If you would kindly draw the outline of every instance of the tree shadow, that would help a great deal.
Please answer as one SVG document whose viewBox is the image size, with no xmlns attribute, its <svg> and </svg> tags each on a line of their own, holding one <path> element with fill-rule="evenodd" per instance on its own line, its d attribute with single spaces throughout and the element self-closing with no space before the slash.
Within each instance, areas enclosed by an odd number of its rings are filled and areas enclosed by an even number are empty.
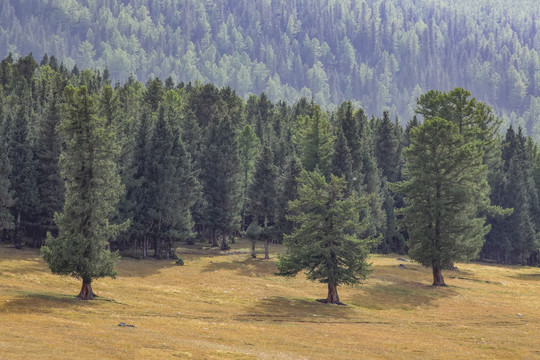
<svg viewBox="0 0 540 360">
<path fill-rule="evenodd" d="M 240 321 L 257 322 L 255 321 L 280 323 L 283 322 L 292 323 L 296 322 L 307 323 L 345 323 L 358 322 L 356 313 L 353 307 L 345 306 L 324 304 L 316 301 L 315 299 L 304 299 L 280 297 L 271 297 L 260 300 L 256 306 L 250 309 L 245 313 L 237 316 L 236 320 Z"/>
<path fill-rule="evenodd" d="M 230 271 L 234 271 L 239 275 L 252 277 L 271 276 L 277 271 L 276 263 L 268 259 L 247 257 L 247 258 L 240 260 L 234 260 L 230 262 L 211 262 L 202 269 L 202 272 L 210 272 L 226 270 Z"/>
<path fill-rule="evenodd" d="M 511 277 L 515 279 L 529 281 L 540 281 L 540 273 L 523 273 L 519 274 L 512 276 Z"/>
<path fill-rule="evenodd" d="M 76 295 L 67 295 L 43 292 L 17 292 L 14 298 L 8 300 L 0 305 L 0 313 L 49 313 L 55 311 L 60 311 L 69 308 L 77 308 L 82 307 L 86 309 L 90 307 L 98 306 L 106 302 L 115 302 L 112 300 L 107 298 L 97 297 L 93 300 L 87 301 L 83 301 L 76 298 Z"/>
<path fill-rule="evenodd" d="M 447 283 L 448 287 L 435 287 L 431 285 L 431 270 L 414 263 L 407 263 L 404 268 L 400 268 L 398 264 L 377 266 L 376 270 L 369 276 L 368 283 L 354 287 L 359 290 L 349 295 L 348 303 L 359 307 L 376 310 L 388 310 L 393 309 L 410 310 L 420 307 L 425 307 L 436 306 L 437 301 L 442 298 L 456 296 L 458 287 Z M 460 270 L 448 270 L 443 273 L 446 279 L 451 279 L 460 276 L 464 276 L 471 275 Z"/>
<path fill-rule="evenodd" d="M 391 310 L 395 309 L 406 310 L 412 310 L 421 307 L 438 307 L 437 302 L 439 299 L 457 296 L 457 291 L 452 287 L 436 287 L 423 283 L 412 281 L 394 282 L 390 284 L 376 284 L 369 286 L 363 286 L 361 290 L 355 293 L 350 296 L 349 303 L 356 306 L 373 310 Z"/>
</svg>

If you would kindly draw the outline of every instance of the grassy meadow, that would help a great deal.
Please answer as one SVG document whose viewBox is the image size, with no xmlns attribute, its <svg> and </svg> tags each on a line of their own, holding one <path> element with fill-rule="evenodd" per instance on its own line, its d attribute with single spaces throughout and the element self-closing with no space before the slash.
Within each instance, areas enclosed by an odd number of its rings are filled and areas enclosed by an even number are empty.
<svg viewBox="0 0 540 360">
<path fill-rule="evenodd" d="M 271 246 L 271 260 L 264 261 L 261 243 L 259 257 L 253 260 L 249 254 L 249 243 L 239 241 L 226 253 L 198 245 L 181 247 L 178 251 L 186 266 L 178 266 L 172 261 L 123 259 L 117 264 L 118 279 L 101 279 L 94 282 L 93 288 L 99 298 L 86 302 L 75 299 L 80 289 L 80 282 L 74 278 L 52 275 L 36 249 L 18 250 L 0 246 L 0 359 L 348 359 L 540 359 L 540 269 L 534 268 L 477 264 L 457 264 L 458 270 L 443 272 L 448 288 L 432 288 L 430 269 L 397 260 L 397 255 L 371 256 L 374 271 L 364 283 L 355 287 L 339 287 L 340 299 L 349 306 L 325 305 L 314 300 L 326 297 L 326 285 L 307 281 L 303 275 L 289 279 L 274 276 L 276 255 L 281 249 L 278 245 Z M 119 326 L 121 322 L 135 327 Z"/>
</svg>

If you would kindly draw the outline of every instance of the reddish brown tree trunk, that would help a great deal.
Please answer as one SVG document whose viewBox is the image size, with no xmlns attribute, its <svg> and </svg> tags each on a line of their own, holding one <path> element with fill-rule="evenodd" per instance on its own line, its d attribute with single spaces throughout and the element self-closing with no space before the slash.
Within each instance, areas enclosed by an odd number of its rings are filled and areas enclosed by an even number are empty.
<svg viewBox="0 0 540 360">
<path fill-rule="evenodd" d="M 334 285 L 328 284 L 328 295 L 326 299 L 319 299 L 316 301 L 329 304 L 345 305 L 344 303 L 340 302 L 337 290 L 337 285 Z"/>
<path fill-rule="evenodd" d="M 81 290 L 77 298 L 81 300 L 90 300 L 96 297 L 92 290 L 91 281 L 85 280 L 83 280 Z"/>
<path fill-rule="evenodd" d="M 433 286 L 446 286 L 445 282 L 444 284 L 444 279 L 442 275 L 441 268 L 437 266 L 433 266 L 432 268 L 433 272 Z"/>
</svg>

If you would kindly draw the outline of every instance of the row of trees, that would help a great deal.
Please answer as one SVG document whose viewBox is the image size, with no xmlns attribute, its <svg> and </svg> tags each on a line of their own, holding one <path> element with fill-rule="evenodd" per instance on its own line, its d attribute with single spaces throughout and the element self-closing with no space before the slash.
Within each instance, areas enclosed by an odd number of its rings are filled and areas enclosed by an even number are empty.
<svg viewBox="0 0 540 360">
<path fill-rule="evenodd" d="M 540 111 L 540 40 L 536 4 L 532 1 L 516 4 L 502 0 L 475 2 L 460 0 L 444 3 L 427 0 L 408 1 L 332 0 L 313 2 L 308 0 L 286 1 L 239 0 L 191 1 L 129 0 L 42 1 L 0 0 L 0 56 L 4 58 L 10 51 L 17 55 L 32 52 L 40 57 L 47 52 L 56 54 L 69 70 L 77 63 L 81 68 L 109 68 L 113 78 L 125 81 L 132 74 L 143 80 L 157 76 L 165 79 L 170 75 L 176 81 L 200 81 L 221 87 L 229 85 L 244 98 L 265 91 L 272 101 L 284 100 L 295 102 L 302 97 L 313 97 L 322 108 L 355 98 L 369 113 L 381 114 L 386 108 L 406 121 L 413 116 L 415 99 L 429 89 L 450 89 L 456 86 L 466 87 L 483 100 L 494 105 L 496 112 L 521 125 L 538 141 L 540 132 L 536 120 Z"/>
<path fill-rule="evenodd" d="M 107 76 L 87 70 L 69 73 L 65 67 L 39 66 L 30 55 L 15 61 L 9 57 L 2 62 L 8 80 L 0 88 L 0 114 L 2 141 L 6 150 L 1 152 L 0 203 L 2 237 L 20 247 L 26 242 L 39 247 L 49 230 L 48 250 L 55 248 L 55 242 L 72 238 L 66 228 L 82 234 L 96 234 L 96 246 L 84 250 L 91 252 L 106 244 L 140 257 L 175 258 L 175 242 L 205 240 L 226 250 L 230 236 L 245 231 L 264 241 L 281 241 L 283 234 L 291 234 L 301 218 L 285 216 L 300 192 L 298 183 L 302 169 L 319 174 L 344 198 L 365 197 L 365 206 L 353 207 L 364 224 L 353 233 L 363 239 L 381 238 L 377 243 L 366 240 L 375 251 L 409 253 L 426 266 L 436 266 L 437 284 L 444 284 L 439 272 L 457 260 L 474 259 L 486 235 L 481 257 L 504 263 L 538 264 L 538 208 L 539 152 L 533 141 L 510 128 L 503 140 L 498 137 L 499 121 L 488 106 L 471 98 L 468 91 L 458 88 L 448 92 L 431 91 L 419 97 L 415 111 L 425 120 L 421 127 L 414 117 L 404 129 L 384 111 L 382 118 L 371 117 L 348 101 L 330 114 L 305 98 L 291 106 L 283 102 L 271 103 L 264 93 L 244 101 L 232 89 L 198 84 L 176 84 L 171 80 L 150 79 L 145 85 L 133 80 L 111 87 Z M 446 227 L 437 240 L 440 253 L 449 256 L 434 265 L 421 256 L 431 254 L 423 241 L 431 239 L 429 231 L 414 222 L 438 214 L 429 228 Z M 396 212 L 403 213 L 407 228 L 399 229 Z M 473 225 L 465 222 L 476 214 L 487 217 L 488 227 L 481 216 Z M 53 265 L 57 251 L 44 250 Z M 94 216 L 109 218 L 112 225 L 93 220 Z M 87 209 L 105 200 L 98 212 Z M 82 297 L 92 293 L 88 286 L 80 292 Z M 76 253 L 73 247 L 65 247 L 64 254 Z M 436 174 L 428 183 L 425 174 Z M 432 184 L 436 194 L 429 198 Z M 401 171 L 407 158 L 406 172 Z M 59 268 L 66 268 L 62 259 Z"/>
</svg>

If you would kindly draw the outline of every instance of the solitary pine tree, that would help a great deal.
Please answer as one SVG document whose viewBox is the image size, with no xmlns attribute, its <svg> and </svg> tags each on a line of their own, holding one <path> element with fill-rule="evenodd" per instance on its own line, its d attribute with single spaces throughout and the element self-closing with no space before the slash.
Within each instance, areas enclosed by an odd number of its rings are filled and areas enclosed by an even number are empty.
<svg viewBox="0 0 540 360">
<path fill-rule="evenodd" d="M 265 259 L 269 259 L 268 238 L 269 238 L 268 229 L 270 218 L 274 214 L 276 207 L 276 186 L 277 170 L 273 163 L 273 154 L 268 142 L 265 142 L 261 153 L 257 161 L 253 181 L 249 190 L 250 205 L 252 213 L 255 215 L 255 222 L 259 216 L 263 218 L 263 234 L 265 242 Z"/>
<path fill-rule="evenodd" d="M 365 199 L 358 199 L 355 194 L 345 197 L 346 184 L 344 177 L 338 178 L 331 174 L 329 184 L 320 172 L 316 171 L 312 172 L 302 171 L 299 186 L 299 199 L 289 202 L 289 219 L 298 225 L 291 235 L 285 235 L 284 245 L 286 249 L 285 253 L 279 256 L 278 268 L 280 276 L 295 276 L 299 271 L 306 270 L 307 278 L 328 284 L 328 295 L 326 299 L 317 300 L 324 303 L 341 304 L 336 287 L 342 284 L 356 284 L 366 277 L 370 270 L 366 260 L 370 250 L 380 238 L 362 237 L 358 234 L 365 234 L 368 226 L 368 218 L 360 219 L 361 210 L 367 206 Z"/>
<path fill-rule="evenodd" d="M 490 190 L 487 180 L 487 166 L 483 164 L 483 152 L 480 146 L 465 140 L 464 136 L 460 134 L 458 125 L 445 119 L 435 117 L 426 120 L 423 124 L 411 130 L 411 145 L 405 150 L 406 164 L 404 175 L 408 180 L 397 183 L 394 189 L 405 196 L 406 207 L 402 209 L 403 221 L 409 232 L 409 256 L 425 266 L 433 268 L 433 286 L 445 286 L 442 270 L 451 268 L 455 261 L 467 261 L 477 256 L 484 242 L 484 238 L 490 228 L 486 223 L 486 217 L 478 215 L 479 208 L 488 208 L 489 204 L 488 194 Z"/>
<path fill-rule="evenodd" d="M 89 300 L 95 297 L 91 285 L 93 280 L 106 276 L 115 277 L 114 265 L 119 257 L 118 253 L 112 253 L 108 248 L 109 243 L 127 224 L 115 225 L 109 223 L 109 218 L 123 191 L 123 187 L 116 169 L 115 157 L 120 150 L 115 142 L 114 132 L 106 126 L 106 119 L 97 117 L 94 102 L 84 86 L 80 88 L 67 87 L 65 91 L 66 103 L 64 117 L 59 129 L 66 140 L 66 149 L 60 159 L 62 174 L 66 181 L 66 189 L 63 213 L 56 214 L 55 219 L 59 232 L 58 237 L 54 237 L 49 233 L 42 251 L 43 257 L 54 274 L 69 275 L 82 279 L 82 286 L 78 298 L 82 300 Z"/>
</svg>

